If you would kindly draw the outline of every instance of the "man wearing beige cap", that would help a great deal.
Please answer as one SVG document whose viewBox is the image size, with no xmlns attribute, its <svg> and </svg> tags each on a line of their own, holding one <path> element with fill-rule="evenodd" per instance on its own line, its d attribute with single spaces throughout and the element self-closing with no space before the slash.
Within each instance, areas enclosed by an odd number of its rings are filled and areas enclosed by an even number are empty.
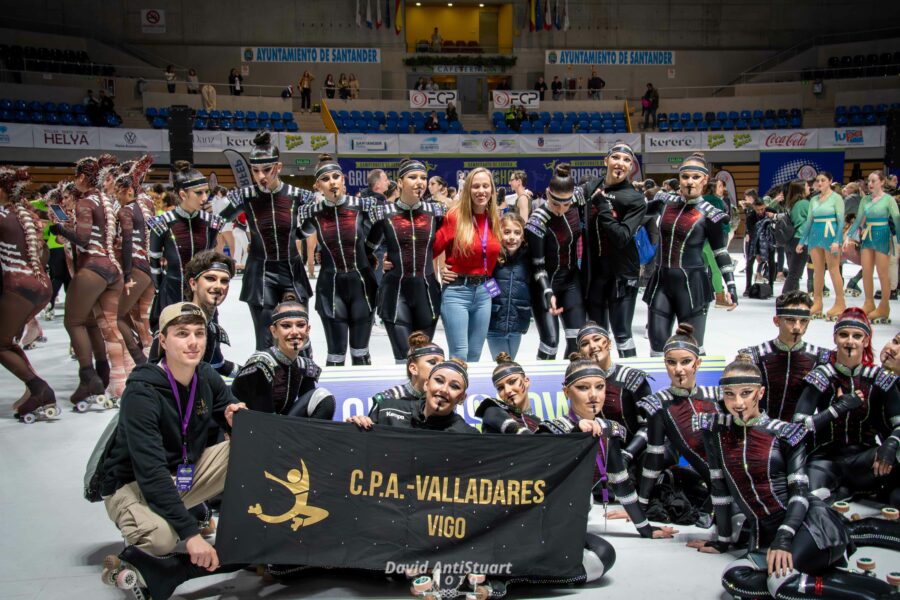
<svg viewBox="0 0 900 600">
<path fill-rule="evenodd" d="M 105 580 L 120 587 L 137 587 L 152 597 L 168 597 L 181 582 L 216 570 L 220 564 L 215 549 L 201 536 L 198 520 L 187 510 L 223 492 L 230 445 L 228 441 L 207 447 L 208 431 L 212 420 L 230 429 L 234 413 L 247 407 L 235 399 L 221 377 L 208 363 L 202 362 L 206 344 L 206 319 L 203 311 L 197 304 L 182 302 L 167 306 L 159 317 L 160 362 L 140 365 L 132 372 L 122 397 L 117 431 L 107 458 L 103 461 L 100 491 L 109 517 L 120 530 L 128 545 L 118 557 L 110 555 L 105 562 Z M 180 540 L 185 540 L 187 553 L 171 554 Z"/>
</svg>

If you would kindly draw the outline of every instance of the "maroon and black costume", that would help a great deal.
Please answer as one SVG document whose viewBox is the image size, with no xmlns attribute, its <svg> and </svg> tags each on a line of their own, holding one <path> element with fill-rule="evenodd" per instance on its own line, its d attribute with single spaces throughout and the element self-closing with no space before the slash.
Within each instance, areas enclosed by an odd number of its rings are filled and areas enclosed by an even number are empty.
<svg viewBox="0 0 900 600">
<path fill-rule="evenodd" d="M 853 370 L 836 361 L 833 353 L 830 361 L 813 369 L 805 378 L 806 386 L 799 399 L 794 420 L 806 424 L 807 428 L 814 432 L 809 471 L 811 487 L 819 496 L 828 496 L 843 487 L 849 493 L 885 490 L 889 496 L 898 486 L 897 452 L 900 445 L 900 388 L 897 375 L 880 367 L 859 365 Z M 889 475 L 876 478 L 872 467 L 876 457 L 895 467 Z M 862 392 L 862 399 L 857 395 L 857 391 Z"/>
<path fill-rule="evenodd" d="M 707 415 L 695 418 L 695 427 L 702 433 L 710 465 L 712 493 L 720 542 L 715 546 L 722 551 L 728 546 L 723 539 L 731 536 L 730 508 L 734 502 L 747 519 L 745 526 L 750 532 L 749 552 L 744 557 L 730 564 L 723 574 L 723 587 L 737 598 L 769 598 L 782 599 L 811 596 L 834 598 L 879 598 L 891 589 L 887 584 L 862 575 L 837 571 L 832 567 L 845 565 L 844 554 L 853 548 L 850 537 L 839 516 L 809 491 L 809 480 L 805 471 L 806 451 L 804 439 L 808 432 L 803 424 L 783 422 L 763 414 L 747 423 L 737 424 L 730 415 Z M 791 552 L 795 571 L 785 577 L 766 577 L 768 548 Z"/>
<path fill-rule="evenodd" d="M 333 203 L 323 197 L 301 208 L 298 213 L 299 236 L 317 235 L 321 258 L 321 266 L 316 287 L 315 309 L 320 314 L 326 336 L 327 348 L 326 366 L 344 365 L 349 340 L 352 365 L 371 364 L 369 345 L 377 292 L 377 285 L 365 242 L 370 227 L 368 216 L 371 200 L 345 196 Z"/>
<path fill-rule="evenodd" d="M 577 351 L 576 339 L 579 329 L 584 325 L 586 318 L 578 265 L 578 246 L 582 231 L 579 201 L 576 193 L 576 200 L 563 215 L 556 215 L 546 206 L 539 207 L 531 214 L 525 228 L 525 237 L 532 261 L 535 282 L 532 286 L 532 309 L 540 340 L 537 358 L 543 360 L 556 359 L 559 341 L 559 319 L 563 324 L 567 355 Z M 565 309 L 559 317 L 550 314 L 550 300 L 553 295 L 556 299 L 556 307 Z"/>
<path fill-rule="evenodd" d="M 273 346 L 266 350 L 255 352 L 240 370 L 232 383 L 232 392 L 238 400 L 246 403 L 249 409 L 285 415 L 331 420 L 335 409 L 335 399 L 326 389 L 315 387 L 322 370 L 312 360 L 301 356 L 292 359 Z"/>
<path fill-rule="evenodd" d="M 163 308 L 171 304 L 188 300 L 184 296 L 185 279 L 184 268 L 194 255 L 205 250 L 215 249 L 217 237 L 224 225 L 223 219 L 205 210 L 199 210 L 191 214 L 178 206 L 174 209 L 151 219 L 148 224 L 150 231 L 149 261 L 157 291 L 151 315 L 151 325 L 154 331 L 158 328 L 158 317 Z M 163 259 L 167 262 L 164 268 L 160 263 Z"/>
<path fill-rule="evenodd" d="M 816 366 L 827 361 L 830 354 L 829 350 L 802 342 L 790 349 L 777 338 L 759 345 L 744 349 L 739 352 L 750 354 L 753 362 L 761 371 L 765 393 L 759 407 L 772 418 L 788 422 L 792 421 L 800 395 L 805 386 L 804 378 Z"/>
<path fill-rule="evenodd" d="M 720 393 L 718 387 L 696 386 L 691 391 L 673 386 L 645 397 L 638 401 L 638 408 L 646 414 L 648 421 L 647 431 L 648 439 L 644 457 L 641 479 L 638 487 L 640 502 L 645 508 L 649 502 L 650 495 L 662 470 L 665 466 L 666 440 L 670 442 L 678 454 L 686 459 L 689 464 L 705 481 L 709 482 L 710 473 L 701 433 L 693 429 L 693 419 L 698 414 L 718 412 L 717 403 Z"/>
<path fill-rule="evenodd" d="M 722 223 L 728 219 L 726 214 L 700 198 L 686 201 L 680 196 L 659 191 L 653 200 L 666 202 L 659 222 L 660 238 L 658 266 L 647 285 L 643 298 L 649 308 L 648 329 L 652 356 L 661 355 L 666 341 L 671 334 L 675 319 L 682 323 L 689 323 L 694 327 L 693 334 L 702 348 L 708 305 L 714 298 L 710 272 L 703 259 L 704 242 L 709 242 L 733 301 L 737 301 L 731 260 L 728 254 Z"/>
<path fill-rule="evenodd" d="M 440 314 L 441 298 L 441 287 L 434 276 L 433 257 L 433 244 L 435 235 L 443 220 L 444 208 L 441 204 L 418 201 L 414 206 L 407 206 L 399 201 L 390 204 L 374 203 L 369 213 L 372 226 L 366 242 L 368 248 L 373 252 L 382 242 L 393 268 L 384 273 L 377 295 L 378 315 L 383 319 L 397 363 L 405 363 L 408 350 L 407 340 L 412 331 L 420 330 L 432 337 Z"/>
<path fill-rule="evenodd" d="M 620 358 L 637 356 L 631 329 L 637 296 L 641 265 L 635 241 L 635 235 L 647 212 L 647 204 L 642 194 L 627 180 L 609 186 L 601 181 L 597 187 L 590 186 L 585 190 L 588 194 L 586 225 L 584 235 L 584 249 L 581 267 L 581 284 L 585 297 L 584 301 L 588 317 L 603 327 L 611 326 Z"/>
<path fill-rule="evenodd" d="M 0 186 L 10 199 L 10 203 L 0 206 L 0 268 L 2 272 L 0 279 L 0 313 L 3 317 L 0 321 L 0 363 L 15 376 L 26 384 L 30 397 L 17 409 L 20 415 L 31 413 L 41 406 L 55 406 L 55 394 L 45 381 L 38 377 L 26 355 L 16 340 L 26 325 L 50 301 L 51 285 L 44 267 L 47 252 L 38 217 L 17 199 L 21 191 L 31 179 L 25 169 L 0 168 Z"/>
<path fill-rule="evenodd" d="M 297 247 L 297 212 L 299 207 L 312 199 L 314 193 L 282 182 L 273 192 L 265 191 L 254 185 L 230 191 L 227 197 L 229 202 L 218 215 L 227 221 L 233 220 L 243 213 L 246 218 L 250 240 L 243 278 L 240 299 L 249 305 L 256 335 L 256 350 L 264 350 L 273 344 L 269 328 L 273 308 L 285 298 L 285 294 L 293 294 L 300 303 L 306 305 L 312 292 L 303 261 Z"/>
</svg>

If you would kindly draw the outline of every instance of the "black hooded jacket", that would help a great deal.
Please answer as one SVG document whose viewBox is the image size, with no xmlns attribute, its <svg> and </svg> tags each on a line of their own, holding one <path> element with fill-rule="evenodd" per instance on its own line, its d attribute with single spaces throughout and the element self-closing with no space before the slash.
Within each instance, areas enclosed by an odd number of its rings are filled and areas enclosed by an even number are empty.
<svg viewBox="0 0 900 600">
<path fill-rule="evenodd" d="M 114 445 L 104 463 L 100 493 L 105 497 L 113 494 L 121 487 L 135 481 L 151 510 L 165 519 L 183 540 L 199 532 L 197 521 L 187 510 L 172 479 L 178 466 L 182 462 L 181 415 L 166 373 L 158 364 L 146 363 L 135 368 L 129 377 L 120 404 L 119 420 Z M 201 362 L 197 369 L 198 380 L 196 396 L 186 435 L 188 462 L 194 465 L 207 447 L 208 433 L 212 419 L 227 430 L 224 413 L 227 406 L 237 401 L 221 377 L 209 364 Z M 186 410 L 190 389 L 178 383 L 182 405 Z"/>
</svg>

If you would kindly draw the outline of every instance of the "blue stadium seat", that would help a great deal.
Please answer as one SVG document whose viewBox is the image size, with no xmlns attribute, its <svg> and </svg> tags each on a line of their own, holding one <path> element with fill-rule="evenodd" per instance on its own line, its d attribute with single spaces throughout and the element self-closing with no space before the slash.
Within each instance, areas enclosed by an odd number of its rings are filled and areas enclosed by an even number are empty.
<svg viewBox="0 0 900 600">
<path fill-rule="evenodd" d="M 386 123 L 386 116 L 384 111 L 375 111 L 374 116 L 375 120 L 382 124 Z M 285 116 L 284 119 L 286 121 L 290 120 L 286 115 L 290 114 L 292 120 L 293 116 L 292 113 L 284 113 Z"/>
<path fill-rule="evenodd" d="M 712 131 L 718 131 L 722 129 L 722 123 L 720 120 L 716 119 L 709 124 L 709 129 Z"/>
<path fill-rule="evenodd" d="M 699 112 L 694 112 L 692 116 L 693 121 L 697 123 L 703 121 L 703 114 Z"/>
<path fill-rule="evenodd" d="M 72 126 L 75 122 L 75 118 L 73 113 L 67 113 L 61 113 L 61 121 L 63 125 Z M 162 126 L 165 125 L 164 121 Z"/>
<path fill-rule="evenodd" d="M 564 119 L 563 113 L 558 111 L 557 111 L 553 113 L 552 117 L 554 121 L 557 121 L 562 122 Z"/>
<path fill-rule="evenodd" d="M 558 121 L 551 121 L 548 127 L 548 133 L 553 134 L 561 134 L 561 123 Z M 501 127 L 505 130 L 505 124 Z M 497 128 L 500 132 L 501 128 Z"/>
<path fill-rule="evenodd" d="M 56 103 L 52 102 L 53 101 L 48 101 L 43 104 L 42 108 L 43 112 L 47 113 L 51 113 L 56 112 L 57 108 Z"/>
<path fill-rule="evenodd" d="M 272 130 L 272 125 L 271 121 L 267 120 L 260 120 L 259 123 L 259 129 L 262 130 Z"/>
<path fill-rule="evenodd" d="M 585 131 L 589 129 L 590 125 L 588 121 L 586 120 L 582 120 L 578 121 L 577 126 L 579 131 Z"/>
<path fill-rule="evenodd" d="M 789 111 L 786 109 L 777 109 L 777 117 L 780 118 L 789 118 Z"/>
<path fill-rule="evenodd" d="M 279 112 L 272 112 L 270 116 L 270 120 L 274 123 L 276 122 L 280 122 L 282 119 L 281 113 Z"/>
<path fill-rule="evenodd" d="M 197 130 L 201 130 L 205 129 L 205 124 L 203 119 L 198 117 L 194 119 L 193 129 Z"/>
<path fill-rule="evenodd" d="M 4 98 L 5 99 L 0 99 L 0 110 L 11 111 L 13 110 L 13 104 L 11 100 Z"/>
<path fill-rule="evenodd" d="M 577 122 L 578 118 L 576 112 L 572 111 L 569 111 L 565 113 L 566 120 L 565 118 L 565 120 L 573 122 Z"/>
<path fill-rule="evenodd" d="M 687 112 L 682 112 L 680 115 L 680 120 L 683 124 L 691 120 L 692 118 L 691 114 Z"/>
<path fill-rule="evenodd" d="M 289 132 L 297 132 L 299 129 L 298 125 L 295 121 L 291 120 L 289 121 L 288 121 L 286 125 L 288 133 Z"/>
<path fill-rule="evenodd" d="M 239 119 L 245 119 L 246 115 L 244 111 L 240 110 L 236 110 L 235 112 L 234 110 L 234 117 L 236 120 Z"/>
<path fill-rule="evenodd" d="M 224 119 L 224 118 L 220 120 L 219 125 L 221 130 L 226 131 L 230 131 L 232 128 L 232 124 L 233 126 L 231 119 Z"/>
<path fill-rule="evenodd" d="M 802 118 L 800 117 L 791 117 L 790 122 L 790 127 L 794 128 L 798 128 L 802 127 Z"/>
<path fill-rule="evenodd" d="M 533 133 L 533 129 L 531 123 L 528 121 L 523 121 L 520 125 L 520 133 L 525 134 L 529 134 Z"/>
<path fill-rule="evenodd" d="M 740 119 L 748 121 L 752 118 L 752 113 L 748 110 L 744 110 L 740 112 Z"/>
<path fill-rule="evenodd" d="M 888 105 L 883 103 L 882 104 L 878 104 L 876 107 L 876 113 L 877 115 L 881 115 L 886 113 L 888 109 Z"/>
<path fill-rule="evenodd" d="M 55 125 L 60 123 L 60 116 L 57 112 L 46 113 L 45 123 Z M 8 112 L 7 110 L 3 112 Z"/>
<path fill-rule="evenodd" d="M 158 110 L 154 107 L 148 107 L 145 112 L 146 117 L 151 120 L 156 118 L 158 115 L 159 117 Z M 68 112 L 66 111 L 61 111 L 64 112 Z"/>
<path fill-rule="evenodd" d="M 158 116 L 152 120 L 152 127 L 155 129 L 161 129 L 166 127 L 166 123 L 164 119 Z"/>
<path fill-rule="evenodd" d="M 848 125 L 849 124 L 849 120 L 847 116 L 845 115 L 840 115 L 835 118 L 835 125 L 838 127 L 844 127 Z"/>
<path fill-rule="evenodd" d="M 57 112 L 62 113 L 72 112 L 72 108 L 70 104 L 68 103 L 61 103 L 57 104 Z"/>
<path fill-rule="evenodd" d="M 247 111 L 246 115 L 246 119 L 249 121 L 256 121 L 258 118 L 257 113 L 254 111 Z"/>
<path fill-rule="evenodd" d="M 835 113 L 837 115 L 845 115 L 849 112 L 847 107 L 843 105 L 836 106 Z"/>
<path fill-rule="evenodd" d="M 273 121 L 273 130 L 276 132 L 284 132 L 286 128 L 285 127 L 284 122 L 280 120 L 276 121 Z"/>
<path fill-rule="evenodd" d="M 864 124 L 867 126 L 872 126 L 877 125 L 877 119 L 875 113 L 869 113 L 864 116 Z"/>
<path fill-rule="evenodd" d="M 756 119 L 761 121 L 764 117 L 764 112 L 758 109 L 753 111 L 752 116 L 753 119 Z"/>
<path fill-rule="evenodd" d="M 261 121 L 269 121 L 270 117 L 268 112 L 266 111 L 259 111 L 258 116 L 258 120 Z"/>
<path fill-rule="evenodd" d="M 91 122 L 89 118 L 88 118 L 86 114 L 80 114 L 77 116 L 76 123 L 80 126 L 87 127 L 91 126 Z"/>
<path fill-rule="evenodd" d="M 229 120 L 233 119 L 234 116 L 231 110 L 222 110 L 221 113 L 221 118 L 224 119 L 229 119 Z"/>
<path fill-rule="evenodd" d="M 792 118 L 797 117 L 801 117 L 802 119 L 802 111 L 800 108 L 794 107 L 789 110 L 789 116 Z"/>
<path fill-rule="evenodd" d="M 33 111 L 29 114 L 29 118 L 31 123 L 38 124 L 42 124 L 44 121 L 44 115 L 42 111 Z"/>
<path fill-rule="evenodd" d="M 710 111 L 707 111 L 704 116 L 704 120 L 708 122 L 706 123 L 710 123 L 717 118 L 714 112 Z"/>
<path fill-rule="evenodd" d="M 163 107 L 159 109 L 159 116 L 163 117 L 164 118 L 168 118 L 170 115 L 170 108 L 168 107 Z M 75 112 L 79 112 L 77 109 Z M 78 105 L 82 106 L 83 109 L 83 105 Z"/>
<path fill-rule="evenodd" d="M 722 121 L 724 121 L 728 119 L 728 115 L 725 111 L 720 111 L 716 113 L 715 120 Z"/>
<path fill-rule="evenodd" d="M 679 121 L 673 121 L 671 124 L 671 131 L 674 132 L 679 132 L 683 131 L 683 127 L 681 122 Z"/>
<path fill-rule="evenodd" d="M 223 118 L 222 115 L 221 111 L 216 110 L 212 110 L 209 114 L 209 118 L 211 119 L 218 120 L 222 118 Z"/>
<path fill-rule="evenodd" d="M 679 121 L 680 117 L 679 113 L 673 112 L 669 113 L 668 114 L 668 119 L 670 123 L 671 124 L 675 124 L 674 123 Z"/>
<path fill-rule="evenodd" d="M 35 101 L 30 101 L 27 106 L 27 110 L 30 112 L 43 112 L 43 106 L 41 102 Z"/>
<path fill-rule="evenodd" d="M 863 111 L 861 111 L 861 107 L 857 105 L 851 105 L 848 110 L 849 114 L 853 115 L 854 114 L 859 114 Z"/>
<path fill-rule="evenodd" d="M 669 125 L 668 121 L 662 121 L 658 122 L 658 128 L 660 132 L 668 132 L 669 130 Z"/>
<path fill-rule="evenodd" d="M 777 120 L 777 128 L 780 129 L 785 129 L 789 127 L 789 123 L 786 117 L 779 117 Z"/>
<path fill-rule="evenodd" d="M 694 121 L 690 120 L 686 120 L 683 124 L 684 131 L 688 132 L 692 132 L 697 130 L 697 125 Z"/>
<path fill-rule="evenodd" d="M 874 114 L 876 108 L 872 105 L 868 104 L 867 105 L 863 105 L 862 109 L 862 113 L 865 115 L 870 114 Z"/>
<path fill-rule="evenodd" d="M 29 114 L 24 110 L 16 110 L 14 113 L 14 120 L 19 123 L 29 123 Z"/>
<path fill-rule="evenodd" d="M 739 119 L 738 119 L 735 125 L 737 130 L 745 130 L 749 129 L 749 123 L 746 119 L 742 118 L 741 118 Z"/>
<path fill-rule="evenodd" d="M 709 124 L 707 121 L 703 120 L 698 123 L 697 124 L 697 130 L 703 132 L 708 131 L 709 129 Z"/>
<path fill-rule="evenodd" d="M 757 118 L 755 117 L 751 120 L 750 124 L 750 128 L 756 130 L 762 129 L 762 122 L 761 118 Z M 761 114 L 762 114 L 762 111 L 756 111 Z"/>
<path fill-rule="evenodd" d="M 658 122 L 668 122 L 668 117 L 666 113 L 659 113 L 658 116 Z"/>
<path fill-rule="evenodd" d="M 740 117 L 739 113 L 736 111 L 729 111 L 728 114 L 728 120 L 735 121 L 739 119 Z"/>
<path fill-rule="evenodd" d="M 115 114 L 107 114 L 106 116 L 105 123 L 107 127 L 118 127 L 122 122 L 119 116 Z"/>
<path fill-rule="evenodd" d="M 247 130 L 252 131 L 259 131 L 259 123 L 255 117 L 255 112 L 253 118 L 249 118 L 252 111 L 248 111 Z"/>
</svg>

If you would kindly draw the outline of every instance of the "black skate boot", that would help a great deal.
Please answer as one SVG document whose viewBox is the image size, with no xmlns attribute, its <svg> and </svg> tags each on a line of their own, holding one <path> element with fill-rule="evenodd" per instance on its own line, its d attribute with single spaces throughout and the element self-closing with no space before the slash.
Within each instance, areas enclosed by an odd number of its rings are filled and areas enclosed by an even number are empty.
<svg viewBox="0 0 900 600">
<path fill-rule="evenodd" d="M 79 384 L 72 396 L 71 395 L 70 400 L 77 412 L 85 412 L 94 405 L 104 408 L 113 408 L 114 404 L 105 395 L 105 386 L 95 370 L 91 367 L 84 367 L 79 369 Z"/>
<path fill-rule="evenodd" d="M 371 357 L 368 353 L 363 356 L 351 356 L 352 365 L 356 366 L 359 365 L 372 365 Z"/>
<path fill-rule="evenodd" d="M 588 533 L 585 537 L 584 549 L 582 563 L 586 573 L 586 581 L 589 582 L 597 580 L 609 571 L 616 561 L 616 554 L 612 545 L 598 535 Z"/>
<path fill-rule="evenodd" d="M 900 597 L 890 584 L 873 576 L 838 570 L 832 570 L 821 576 L 815 576 L 798 573 L 785 577 L 769 579 L 769 592 L 777 600 L 786 600 L 807 597 L 819 597 L 831 600 L 886 600 Z"/>
<path fill-rule="evenodd" d="M 30 396 L 17 408 L 16 415 L 23 423 L 30 424 L 39 419 L 50 419 L 59 416 L 59 407 L 57 406 L 55 392 L 42 378 L 36 377 L 26 383 Z"/>
<path fill-rule="evenodd" d="M 766 571 L 758 568 L 751 560 L 745 558 L 727 567 L 722 577 L 722 584 L 726 591 L 734 597 L 744 600 L 771 599 L 768 589 Z"/>
<path fill-rule="evenodd" d="M 853 521 L 848 521 L 844 523 L 852 541 L 857 546 L 877 547 L 900 551 L 900 521 L 895 521 L 878 518 L 871 517 Z"/>
<path fill-rule="evenodd" d="M 109 362 L 105 360 L 95 360 L 95 370 L 97 374 L 100 378 L 103 384 L 105 390 L 109 385 L 111 368 Z"/>
<path fill-rule="evenodd" d="M 189 509 L 189 513 L 196 518 L 200 529 L 201 536 L 205 537 L 209 537 L 213 535 L 217 528 L 215 519 L 209 505 L 204 502 Z"/>
</svg>

